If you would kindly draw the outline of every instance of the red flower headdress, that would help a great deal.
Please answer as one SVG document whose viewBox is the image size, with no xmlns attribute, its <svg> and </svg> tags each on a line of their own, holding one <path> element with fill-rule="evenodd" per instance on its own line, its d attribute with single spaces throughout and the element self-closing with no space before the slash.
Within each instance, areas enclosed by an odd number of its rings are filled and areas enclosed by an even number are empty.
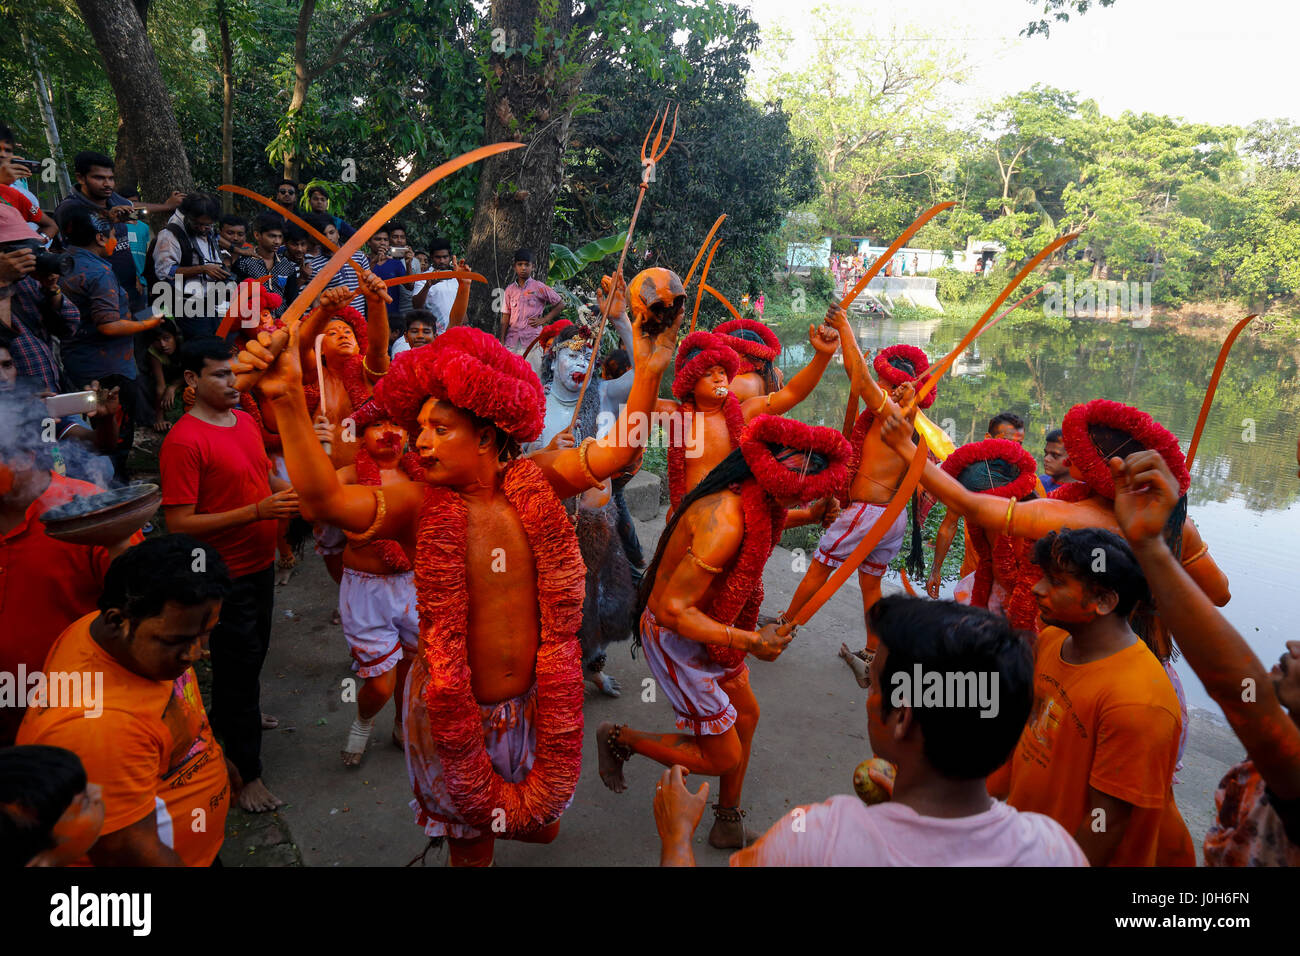
<svg viewBox="0 0 1300 956">
<path fill-rule="evenodd" d="M 375 388 L 375 401 L 388 417 L 406 427 L 410 435 L 418 434 L 417 417 L 428 398 L 442 399 L 478 417 L 488 419 L 521 444 L 536 440 L 542 431 L 544 416 L 544 397 L 540 381 L 527 362 L 504 348 L 494 336 L 475 328 L 462 326 L 449 329 L 427 346 L 400 353 Z"/>
<path fill-rule="evenodd" d="M 1123 457 L 1139 449 L 1138 445 L 1158 452 L 1165 460 L 1178 483 L 1180 496 L 1185 495 L 1190 487 L 1190 475 L 1186 467 L 1186 460 L 1175 436 L 1149 415 L 1134 407 L 1108 400 L 1100 399 L 1070 408 L 1062 423 L 1063 441 L 1072 463 L 1078 467 L 1087 485 L 1098 494 L 1113 500 L 1115 495 L 1114 481 L 1108 465 L 1094 444 L 1088 432 L 1089 425 L 1105 426 L 1130 434 L 1136 444 L 1118 449 L 1112 456 Z"/>
<path fill-rule="evenodd" d="M 538 336 L 537 343 L 537 347 L 544 351 L 549 350 L 556 336 L 561 332 L 574 324 L 569 319 L 560 319 L 542 328 Z"/>
<path fill-rule="evenodd" d="M 781 350 L 779 339 L 765 324 L 752 319 L 731 319 L 719 325 L 713 330 L 714 334 L 726 337 L 728 343 L 741 357 L 743 366 L 742 371 L 760 372 L 762 364 L 774 360 Z"/>
<path fill-rule="evenodd" d="M 806 503 L 835 493 L 847 479 L 847 464 L 852 454 L 848 441 L 834 428 L 813 426 L 777 415 L 757 416 L 746 428 L 741 439 L 740 448 L 755 478 L 767 493 L 774 497 L 796 497 Z M 816 453 L 828 459 L 826 466 L 816 473 L 797 472 L 776 460 L 773 447 L 783 447 L 807 453 Z"/>
<path fill-rule="evenodd" d="M 892 387 L 915 381 L 930 368 L 929 360 L 922 350 L 914 346 L 900 343 L 883 349 L 874 357 L 873 366 L 877 376 Z M 933 389 L 918 403 L 921 409 L 929 408 L 935 400 L 937 389 Z"/>
<path fill-rule="evenodd" d="M 724 337 L 705 331 L 696 331 L 686 336 L 679 346 L 675 364 L 676 368 L 672 388 L 674 396 L 680 400 L 690 395 L 699 379 L 713 366 L 723 366 L 729 380 L 740 371 L 740 358 Z"/>
<path fill-rule="evenodd" d="M 994 580 L 1002 582 L 1009 596 L 1007 615 L 1015 627 L 1032 628 L 1037 612 L 1036 604 L 1016 599 L 1016 586 L 1022 576 L 1020 567 L 1026 559 L 1030 542 L 998 534 L 990 546 L 990 534 L 968 521 L 967 526 L 971 541 L 979 557 L 971 600 L 973 606 L 987 607 Z M 1009 499 L 1023 500 L 1033 492 L 1036 484 L 1036 461 L 1020 444 L 1002 439 L 987 439 L 964 445 L 954 451 L 941 465 L 943 470 L 958 481 L 969 468 L 978 468 L 994 460 L 1005 462 L 1018 472 L 1013 479 L 989 488 L 981 488 L 978 493 Z M 990 470 L 987 476 L 990 482 L 997 479 Z"/>
</svg>

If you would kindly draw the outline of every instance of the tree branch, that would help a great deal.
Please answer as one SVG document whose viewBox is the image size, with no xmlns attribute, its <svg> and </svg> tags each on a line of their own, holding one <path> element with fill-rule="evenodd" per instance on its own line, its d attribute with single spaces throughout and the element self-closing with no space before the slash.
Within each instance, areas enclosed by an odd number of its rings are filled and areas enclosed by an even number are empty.
<svg viewBox="0 0 1300 956">
<path fill-rule="evenodd" d="M 342 36 L 329 55 L 318 67 L 309 69 L 308 73 L 310 80 L 315 80 L 321 75 L 340 63 L 348 47 L 354 39 L 376 23 L 393 16 L 400 12 L 397 8 L 393 8 L 370 14 L 347 30 Z"/>
</svg>

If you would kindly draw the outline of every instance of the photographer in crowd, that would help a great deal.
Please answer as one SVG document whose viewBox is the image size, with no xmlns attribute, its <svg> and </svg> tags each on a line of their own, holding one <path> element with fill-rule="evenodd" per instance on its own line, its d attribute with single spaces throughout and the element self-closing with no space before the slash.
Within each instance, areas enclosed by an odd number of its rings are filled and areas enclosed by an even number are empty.
<svg viewBox="0 0 1300 956">
<path fill-rule="evenodd" d="M 216 225 L 221 216 L 219 204 L 212 196 L 202 193 L 194 193 L 186 196 L 155 239 L 146 264 L 146 278 L 155 301 L 162 296 L 169 298 L 173 314 L 184 338 L 201 337 L 215 334 L 224 312 L 222 304 L 229 301 L 230 296 L 216 285 L 230 280 L 231 274 L 223 264 L 220 245 L 216 233 Z M 171 286 L 169 295 L 165 286 Z"/>
</svg>

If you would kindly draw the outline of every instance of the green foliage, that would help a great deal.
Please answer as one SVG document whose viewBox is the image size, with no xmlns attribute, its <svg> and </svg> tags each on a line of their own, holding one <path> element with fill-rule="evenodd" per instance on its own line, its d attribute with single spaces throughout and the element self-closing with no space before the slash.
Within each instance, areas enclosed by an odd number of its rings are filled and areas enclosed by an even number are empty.
<svg viewBox="0 0 1300 956">
<path fill-rule="evenodd" d="M 826 269 L 815 267 L 810 270 L 809 281 L 809 291 L 814 302 L 819 304 L 824 303 L 829 303 L 835 294 L 836 286 L 835 280 Z"/>
<path fill-rule="evenodd" d="M 626 232 L 623 231 L 586 244 L 575 251 L 561 244 L 552 244 L 550 248 L 550 262 L 547 281 L 551 284 L 568 281 L 587 267 L 622 249 L 626 240 Z"/>
<path fill-rule="evenodd" d="M 937 279 L 936 296 L 946 308 L 948 304 L 968 300 L 977 290 L 982 288 L 984 280 L 973 273 L 963 271 L 950 267 L 942 267 L 930 271 L 927 277 Z"/>
</svg>

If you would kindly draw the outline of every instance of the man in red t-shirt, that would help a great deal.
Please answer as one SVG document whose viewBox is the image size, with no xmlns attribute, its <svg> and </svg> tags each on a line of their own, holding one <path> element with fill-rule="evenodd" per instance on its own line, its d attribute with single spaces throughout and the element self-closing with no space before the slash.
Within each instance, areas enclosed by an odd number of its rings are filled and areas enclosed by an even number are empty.
<svg viewBox="0 0 1300 956">
<path fill-rule="evenodd" d="M 87 482 L 66 478 L 53 471 L 52 447 L 41 438 L 46 407 L 27 390 L 0 386 L 0 418 L 7 426 L 0 429 L 0 673 L 14 675 L 18 691 L 12 698 L 0 692 L 0 746 L 11 744 L 22 719 L 29 682 L 16 678 L 41 672 L 51 645 L 68 625 L 94 608 L 109 562 L 128 542 L 110 549 L 61 542 L 46 535 L 40 515 L 78 496 L 98 494 L 102 489 Z"/>
<path fill-rule="evenodd" d="M 215 548 L 229 569 L 233 585 L 210 643 L 213 674 L 211 720 L 244 784 L 238 796 L 240 806 L 250 812 L 266 812 L 282 805 L 263 783 L 260 751 L 263 722 L 260 705 L 260 671 L 268 650 L 273 608 L 277 521 L 297 513 L 297 495 L 289 485 L 273 476 L 258 426 L 249 415 L 236 409 L 240 399 L 232 366 L 234 349 L 215 336 L 187 341 L 180 351 L 186 385 L 194 389 L 195 404 L 166 435 L 160 454 L 162 500 L 168 531 L 192 535 Z"/>
</svg>

